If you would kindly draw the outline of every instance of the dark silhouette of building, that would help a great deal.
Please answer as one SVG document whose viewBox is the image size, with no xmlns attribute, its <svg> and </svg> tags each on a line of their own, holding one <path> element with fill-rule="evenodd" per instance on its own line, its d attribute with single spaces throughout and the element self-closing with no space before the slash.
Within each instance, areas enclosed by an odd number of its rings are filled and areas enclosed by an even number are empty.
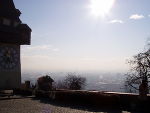
<svg viewBox="0 0 150 113">
<path fill-rule="evenodd" d="M 15 7 L 13 0 L 0 0 L 0 89 L 11 89 L 20 87 L 21 83 L 21 72 L 20 53 L 20 45 L 28 45 L 30 44 L 31 36 L 31 31 L 30 27 L 26 24 L 23 24 L 20 19 L 21 12 L 17 9 Z"/>
</svg>

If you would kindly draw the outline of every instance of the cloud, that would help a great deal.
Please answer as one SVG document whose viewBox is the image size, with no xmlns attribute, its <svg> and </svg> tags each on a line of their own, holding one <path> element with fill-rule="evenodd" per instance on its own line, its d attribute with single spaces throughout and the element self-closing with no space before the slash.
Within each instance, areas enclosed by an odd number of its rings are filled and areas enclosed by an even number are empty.
<svg viewBox="0 0 150 113">
<path fill-rule="evenodd" d="M 24 50 L 29 51 L 48 51 L 46 50 L 53 51 L 59 51 L 59 49 L 54 47 L 55 46 L 49 45 L 36 45 L 38 46 L 33 46 L 21 48 Z"/>
<path fill-rule="evenodd" d="M 130 16 L 129 19 L 137 20 L 145 18 L 144 17 L 143 15 L 135 14 L 134 14 Z"/>
<path fill-rule="evenodd" d="M 55 47 L 51 45 L 35 45 L 37 46 L 33 46 L 25 47 L 27 46 L 23 47 L 22 48 L 22 53 L 23 57 L 25 55 L 33 55 L 46 54 L 50 54 L 55 52 L 59 52 L 60 50 L 60 49 Z"/>
<path fill-rule="evenodd" d="M 58 64 L 57 61 L 58 60 L 54 57 L 53 57 L 46 55 L 40 54 L 42 55 L 38 54 L 40 55 L 31 55 L 33 56 L 29 55 L 24 55 L 21 57 L 22 63 L 22 69 L 25 70 L 45 70 L 56 69 Z"/>
<path fill-rule="evenodd" d="M 80 60 L 87 61 L 97 61 L 97 59 L 95 58 L 88 57 L 84 57 Z"/>
<path fill-rule="evenodd" d="M 119 24 L 125 23 L 121 20 L 115 19 L 116 20 L 112 20 L 108 23 L 114 24 L 115 23 L 121 23 Z"/>
<path fill-rule="evenodd" d="M 50 50 L 52 47 L 52 45 L 39 45 L 37 46 L 32 46 L 24 48 L 25 49 L 34 51 L 39 50 Z"/>
<path fill-rule="evenodd" d="M 22 61 L 22 66 L 21 66 L 23 70 L 26 70 L 47 71 L 81 71 L 79 70 L 84 71 L 113 71 L 117 72 L 118 70 L 120 71 L 124 71 L 128 70 L 128 66 L 124 63 L 125 61 L 128 57 L 115 57 L 111 58 L 107 57 L 106 59 L 106 57 L 99 59 L 99 57 L 92 57 L 86 56 L 75 58 L 77 57 L 68 57 L 56 56 L 52 56 L 40 54 L 36 55 L 25 55 L 21 57 Z"/>
<path fill-rule="evenodd" d="M 58 48 L 54 48 L 53 50 L 52 48 L 52 51 L 57 52 L 60 50 Z"/>
<path fill-rule="evenodd" d="M 150 17 L 150 14 L 147 16 Z"/>
</svg>

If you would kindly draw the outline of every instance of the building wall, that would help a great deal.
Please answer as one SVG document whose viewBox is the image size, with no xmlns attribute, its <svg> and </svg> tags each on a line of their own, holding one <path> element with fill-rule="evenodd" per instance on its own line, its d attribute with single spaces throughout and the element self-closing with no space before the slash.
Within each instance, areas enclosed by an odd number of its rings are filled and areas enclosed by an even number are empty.
<svg viewBox="0 0 150 113">
<path fill-rule="evenodd" d="M 12 89 L 20 87 L 21 83 L 21 72 L 20 55 L 20 45 L 6 44 L 0 43 L 0 89 Z"/>
</svg>

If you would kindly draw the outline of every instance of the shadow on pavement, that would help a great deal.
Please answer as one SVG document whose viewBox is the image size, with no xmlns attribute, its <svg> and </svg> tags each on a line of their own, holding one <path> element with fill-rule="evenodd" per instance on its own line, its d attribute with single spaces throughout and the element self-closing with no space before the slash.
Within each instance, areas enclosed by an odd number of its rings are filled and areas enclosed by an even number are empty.
<svg viewBox="0 0 150 113">
<path fill-rule="evenodd" d="M 74 109 L 75 109 L 91 112 L 97 112 L 112 113 L 141 113 L 141 112 L 129 110 L 131 111 L 128 110 L 125 110 L 118 108 L 119 109 L 115 108 L 116 109 L 112 108 L 106 108 L 102 107 L 104 108 L 100 107 L 97 107 L 93 105 L 88 105 L 77 103 L 70 102 L 72 103 L 68 102 L 62 102 L 54 100 L 52 100 L 44 98 L 37 98 L 35 97 L 31 99 L 36 100 L 37 100 L 41 102 L 41 103 L 55 105 L 53 106 L 64 107 Z"/>
<path fill-rule="evenodd" d="M 19 99 L 32 98 L 36 98 L 33 96 L 19 96 L 13 95 L 15 96 L 0 96 L 0 100 L 8 100 Z"/>
</svg>

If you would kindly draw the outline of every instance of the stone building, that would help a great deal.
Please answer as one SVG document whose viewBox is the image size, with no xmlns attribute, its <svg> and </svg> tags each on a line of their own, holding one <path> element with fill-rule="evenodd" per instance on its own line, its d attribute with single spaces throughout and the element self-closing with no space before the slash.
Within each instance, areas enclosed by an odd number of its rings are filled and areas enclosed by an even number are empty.
<svg viewBox="0 0 150 113">
<path fill-rule="evenodd" d="M 26 24 L 23 24 L 21 21 L 19 17 L 21 13 L 17 8 L 16 10 L 13 0 L 0 0 L 0 89 L 12 89 L 20 87 L 21 83 L 21 71 L 20 52 L 20 46 L 23 45 L 30 45 L 31 35 L 31 31 L 30 27 Z"/>
</svg>

